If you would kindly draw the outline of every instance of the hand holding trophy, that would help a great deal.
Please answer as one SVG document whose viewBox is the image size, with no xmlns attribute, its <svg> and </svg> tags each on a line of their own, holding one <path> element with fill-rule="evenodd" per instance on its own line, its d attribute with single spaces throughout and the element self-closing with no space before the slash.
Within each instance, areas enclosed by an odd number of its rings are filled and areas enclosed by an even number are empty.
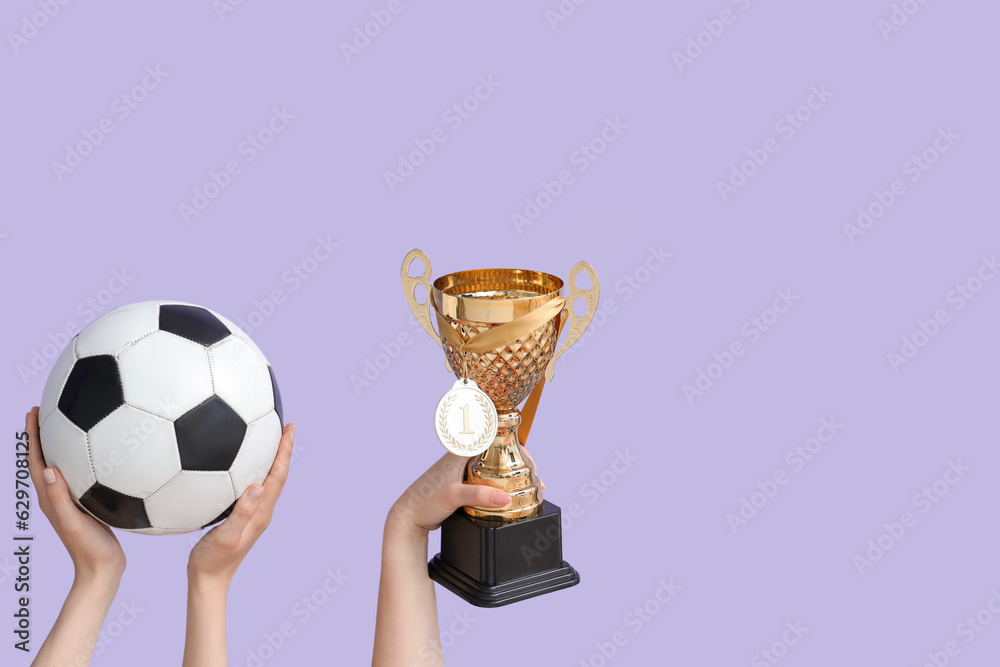
<svg viewBox="0 0 1000 667">
<path fill-rule="evenodd" d="M 595 313 L 599 294 L 599 281 L 591 265 L 581 261 L 570 270 L 568 297 L 563 296 L 564 281 L 548 273 L 514 269 L 483 269 L 462 271 L 442 276 L 430 283 L 431 264 L 422 251 L 413 249 L 404 259 L 401 274 L 406 299 L 419 323 L 445 351 L 447 368 L 459 379 L 440 401 L 435 416 L 435 428 L 443 444 L 457 455 L 471 456 L 465 474 L 466 483 L 487 483 L 507 491 L 512 501 L 499 509 L 464 507 L 442 523 L 441 552 L 429 562 L 431 578 L 476 606 L 500 606 L 578 584 L 579 574 L 562 559 L 560 507 L 546 500 L 533 463 L 523 450 L 545 381 L 552 381 L 555 360 L 583 335 Z M 589 274 L 593 287 L 579 290 L 574 281 L 581 270 Z M 582 297 L 588 306 L 583 316 L 574 315 L 572 304 Z M 419 258 L 425 268 L 421 276 L 409 276 L 410 265 Z M 413 290 L 421 284 L 427 292 L 427 302 L 419 304 Z M 568 319 L 569 332 L 564 343 L 556 350 L 560 333 Z M 516 407 L 527 399 L 522 412 Z"/>
</svg>

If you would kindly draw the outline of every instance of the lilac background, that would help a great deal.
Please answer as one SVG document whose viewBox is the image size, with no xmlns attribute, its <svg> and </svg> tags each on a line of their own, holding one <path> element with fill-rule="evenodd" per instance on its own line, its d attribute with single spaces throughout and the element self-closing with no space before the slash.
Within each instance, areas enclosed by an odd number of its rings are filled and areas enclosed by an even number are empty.
<svg viewBox="0 0 1000 667">
<path fill-rule="evenodd" d="M 581 511 L 565 531 L 565 555 L 584 577 L 576 588 L 499 610 L 478 610 L 439 590 L 440 614 L 448 664 L 649 664 L 762 665 L 790 621 L 809 629 L 779 662 L 789 665 L 922 665 L 953 640 L 960 651 L 949 664 L 988 665 L 1000 651 L 1000 620 L 961 635 L 959 626 L 1000 590 L 996 430 L 999 282 L 992 281 L 960 309 L 950 293 L 999 250 L 994 201 L 998 144 L 996 2 L 902 2 L 916 12 L 895 32 L 879 31 L 894 12 L 892 2 L 586 2 L 552 28 L 556 0 L 517 6 L 402 1 L 400 13 L 348 63 L 339 46 L 389 3 L 246 2 L 220 16 L 210 3 L 69 3 L 24 43 L 0 47 L 5 98 L 0 249 L 7 314 L 1 394 L 8 434 L 20 429 L 23 411 L 39 399 L 47 370 L 23 380 L 19 372 L 67 324 L 88 322 L 78 305 L 102 294 L 117 269 L 132 277 L 108 307 L 159 297 L 192 301 L 244 320 L 277 289 L 284 299 L 252 334 L 277 370 L 289 419 L 299 423 L 296 460 L 274 523 L 241 568 L 230 595 L 230 664 L 241 665 L 285 621 L 296 630 L 264 664 L 366 664 L 373 633 L 382 520 L 393 500 L 442 453 L 430 426 L 430 411 L 449 383 L 438 348 L 410 321 L 397 276 L 405 252 L 421 246 L 434 262 L 434 275 L 471 267 L 516 265 L 565 275 L 574 262 L 586 258 L 601 275 L 603 319 L 558 366 L 536 421 L 531 443 L 552 501 Z M 184 620 L 184 567 L 191 539 L 125 536 L 129 566 L 108 625 L 132 602 L 142 610 L 128 628 L 108 627 L 98 665 L 178 665 Z M 33 612 L 36 648 L 53 621 L 72 577 L 69 559 L 36 509 Z M 231 159 L 243 169 L 206 209 L 186 222 L 177 208 Z M 439 127 L 448 139 L 393 192 L 382 174 Z M 106 117 L 116 128 L 61 182 L 51 166 Z M 518 230 L 510 218 L 566 168 L 574 179 L 534 222 Z M 780 148 L 725 202 L 716 185 L 771 137 Z M 844 229 L 897 178 L 906 189 L 883 216 L 852 243 Z M 887 357 L 941 308 L 949 319 L 909 363 L 894 369 Z M 788 481 L 735 535 L 726 518 L 780 470 Z M 683 390 L 736 340 L 746 351 L 700 396 L 688 401 Z M 960 138 L 914 183 L 903 165 L 949 127 Z M 917 521 L 880 560 L 860 573 L 856 561 L 906 511 Z M 599 135 L 608 117 L 628 126 L 583 173 L 572 161 L 575 150 Z M 237 147 L 268 123 L 275 106 L 295 117 L 251 163 Z M 442 115 L 490 75 L 501 85 L 456 129 Z M 111 103 L 141 82 L 148 65 L 170 74 L 123 120 Z M 785 456 L 816 434 L 824 417 L 844 426 L 799 472 Z M 941 478 L 952 460 L 970 468 L 925 515 L 912 498 Z M 680 72 L 673 57 L 725 10 L 731 23 Z M 339 568 L 350 579 L 305 621 L 294 606 Z M 770 306 L 780 288 L 798 298 L 755 342 L 741 329 Z M 813 85 L 833 94 L 790 138 L 775 124 L 808 100 Z M 350 381 L 404 332 L 410 344 L 359 392 Z M 297 289 L 285 275 L 313 253 L 319 236 L 340 245 Z M 16 34 L 40 7 L 35 1 L 7 2 L 0 27 Z M 10 557 L 0 572 L 0 609 L 14 611 Z M 652 246 L 672 255 L 658 271 L 645 271 Z M 669 580 L 682 587 L 666 605 L 650 601 Z M 3 662 L 27 664 L 6 634 Z M 625 451 L 639 460 L 621 474 L 608 471 Z M 608 661 L 599 652 L 616 635 L 627 640 Z M 637 628 L 633 609 L 648 603 L 655 612 Z M 624 277 L 646 281 L 630 292 Z M 11 511 L 0 536 L 13 534 Z"/>
</svg>

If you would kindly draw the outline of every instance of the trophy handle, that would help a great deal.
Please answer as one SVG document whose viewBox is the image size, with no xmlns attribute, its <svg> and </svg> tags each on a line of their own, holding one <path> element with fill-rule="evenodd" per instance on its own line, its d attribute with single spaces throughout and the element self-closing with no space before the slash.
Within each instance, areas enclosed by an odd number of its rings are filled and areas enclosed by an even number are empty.
<svg viewBox="0 0 1000 667">
<path fill-rule="evenodd" d="M 596 272 L 590 264 L 582 260 L 572 267 L 569 276 L 569 285 L 570 289 L 566 304 L 569 316 L 569 330 L 566 340 L 557 350 L 548 364 L 545 373 L 546 382 L 551 382 L 554 376 L 554 366 L 559 357 L 582 336 L 592 320 L 596 312 L 600 291 L 599 281 Z M 576 287 L 576 276 L 583 270 L 590 277 L 593 287 L 589 289 L 580 289 Z M 576 299 L 583 297 L 587 306 L 586 312 L 581 316 L 575 315 L 574 306 Z"/>
<path fill-rule="evenodd" d="M 401 271 L 401 278 L 406 300 L 414 316 L 422 327 L 435 341 L 440 347 L 444 348 L 444 342 L 434 328 L 431 319 L 431 287 L 429 280 L 431 273 L 431 264 L 426 255 L 420 249 L 413 249 L 405 256 Z M 414 259 L 420 259 L 424 268 L 423 274 L 419 276 L 410 276 L 409 271 Z M 417 301 L 415 295 L 415 289 L 417 285 L 423 285 L 427 295 L 427 301 L 422 304 Z"/>
</svg>

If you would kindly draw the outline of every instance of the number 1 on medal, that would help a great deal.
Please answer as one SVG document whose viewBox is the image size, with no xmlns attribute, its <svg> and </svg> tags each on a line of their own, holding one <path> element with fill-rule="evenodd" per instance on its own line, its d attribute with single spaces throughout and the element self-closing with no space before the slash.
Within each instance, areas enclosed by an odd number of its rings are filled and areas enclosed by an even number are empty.
<svg viewBox="0 0 1000 667">
<path fill-rule="evenodd" d="M 474 434 L 474 432 L 470 430 L 470 421 L 469 417 L 470 413 L 470 404 L 466 404 L 460 407 L 463 413 L 463 430 L 459 433 L 463 435 Z"/>
</svg>

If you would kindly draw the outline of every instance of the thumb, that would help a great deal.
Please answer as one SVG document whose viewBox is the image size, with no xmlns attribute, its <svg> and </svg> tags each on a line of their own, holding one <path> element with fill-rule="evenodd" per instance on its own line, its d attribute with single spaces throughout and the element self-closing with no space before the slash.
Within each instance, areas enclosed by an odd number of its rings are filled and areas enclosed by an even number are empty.
<svg viewBox="0 0 1000 667">
<path fill-rule="evenodd" d="M 238 500 L 229 516 L 219 530 L 236 540 L 238 540 L 246 526 L 254 515 L 263 496 L 264 487 L 258 484 L 254 484 L 247 488 Z"/>
<path fill-rule="evenodd" d="M 502 490 L 495 487 L 483 484 L 473 484 L 463 483 L 452 486 L 449 493 L 449 500 L 455 509 L 464 506 L 476 506 L 488 508 L 500 508 L 510 503 L 510 496 Z"/>
<path fill-rule="evenodd" d="M 61 522 L 68 521 L 78 516 L 79 511 L 73 502 L 66 481 L 58 469 L 51 467 L 45 467 L 42 472 L 42 477 L 45 483 L 45 495 L 57 518 Z"/>
</svg>

